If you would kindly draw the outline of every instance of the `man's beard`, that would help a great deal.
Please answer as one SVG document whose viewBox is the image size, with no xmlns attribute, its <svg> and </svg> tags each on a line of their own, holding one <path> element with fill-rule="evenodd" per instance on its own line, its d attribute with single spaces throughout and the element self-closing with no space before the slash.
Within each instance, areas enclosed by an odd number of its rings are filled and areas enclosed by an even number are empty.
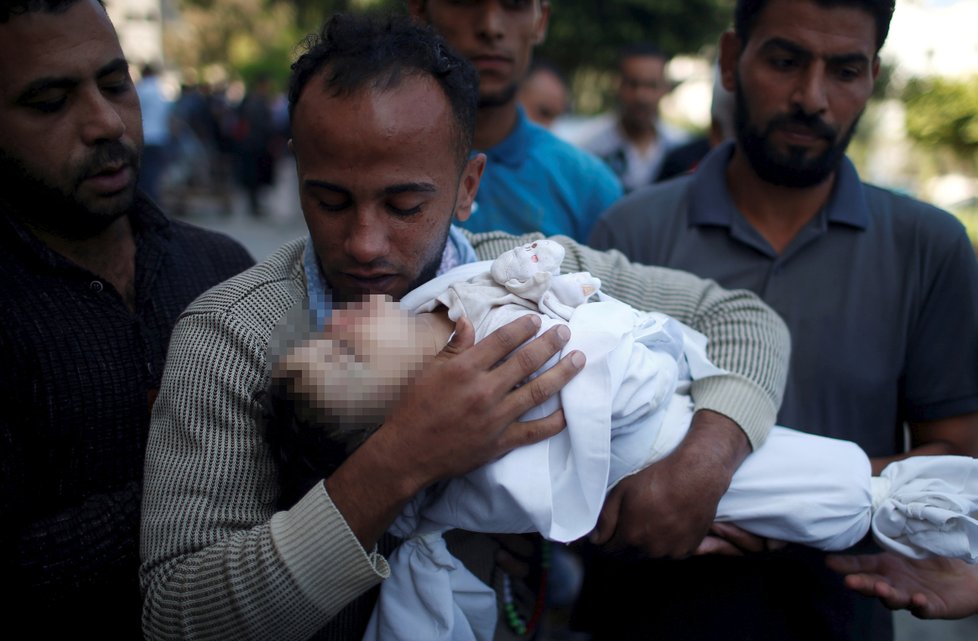
<svg viewBox="0 0 978 641">
<path fill-rule="evenodd" d="M 80 165 L 71 168 L 71 176 L 66 176 L 63 185 L 55 185 L 31 173 L 20 159 L 8 156 L 0 149 L 0 183 L 6 186 L 0 200 L 12 209 L 11 213 L 28 225 L 66 239 L 83 239 L 95 236 L 128 212 L 132 205 L 139 162 L 139 152 L 119 141 L 104 142 Z M 82 182 L 108 165 L 119 162 L 132 166 L 134 177 L 131 185 L 122 192 L 113 204 L 93 209 L 74 197 Z"/>
<path fill-rule="evenodd" d="M 806 113 L 798 109 L 791 113 L 778 116 L 767 122 L 762 132 L 751 124 L 749 109 L 739 78 L 735 93 L 735 122 L 737 139 L 754 171 L 763 181 L 776 185 L 793 188 L 807 188 L 822 183 L 838 168 L 862 114 L 860 113 L 842 137 L 838 137 L 838 129 L 829 125 L 819 115 Z M 789 146 L 787 152 L 780 152 L 769 140 L 774 130 L 787 125 L 798 125 L 805 126 L 828 143 L 827 147 L 820 155 L 809 157 L 806 148 Z"/>
<path fill-rule="evenodd" d="M 500 107 L 510 103 L 515 99 L 519 88 L 517 83 L 512 83 L 496 93 L 492 94 L 484 95 L 480 93 L 478 101 L 478 108 L 489 108 Z"/>
</svg>

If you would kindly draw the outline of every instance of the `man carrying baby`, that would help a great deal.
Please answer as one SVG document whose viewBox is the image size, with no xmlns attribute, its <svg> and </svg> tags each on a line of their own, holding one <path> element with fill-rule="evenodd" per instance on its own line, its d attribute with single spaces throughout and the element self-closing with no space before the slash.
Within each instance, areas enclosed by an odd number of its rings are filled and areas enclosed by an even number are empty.
<svg viewBox="0 0 978 641">
<path fill-rule="evenodd" d="M 268 385 L 270 338 L 284 317 L 309 310 L 315 325 L 327 319 L 333 304 L 379 293 L 396 298 L 456 265 L 489 258 L 533 239 L 500 234 L 466 235 L 450 225 L 469 216 L 485 159 L 469 155 L 477 96 L 475 71 L 427 29 L 398 19 L 386 23 L 342 16 L 334 18 L 292 69 L 290 109 L 302 207 L 311 238 L 290 243 L 263 264 L 203 296 L 181 318 L 174 335 L 148 445 L 142 539 L 145 632 L 148 638 L 359 638 L 370 612 L 370 592 L 389 572 L 377 542 L 409 498 L 436 480 L 457 476 L 513 448 L 547 438 L 564 427 L 560 413 L 527 423 L 515 423 L 518 416 L 558 391 L 584 364 L 579 354 L 570 353 L 545 374 L 519 385 L 568 342 L 566 329 L 555 328 L 506 357 L 535 333 L 540 322 L 528 317 L 503 327 L 475 346 L 471 324 L 461 321 L 450 344 L 418 373 L 371 437 L 289 506 L 281 506 L 277 470 L 262 428 L 262 392 Z M 665 553 L 688 554 L 702 542 L 731 474 L 772 425 L 787 368 L 787 336 L 781 321 L 753 295 L 727 291 L 683 273 L 629 264 L 619 254 L 595 252 L 559 237 L 567 252 L 565 270 L 592 272 L 610 294 L 640 308 L 665 312 L 703 332 L 710 341 L 710 358 L 730 374 L 697 381 L 692 390 L 697 410 L 690 433 L 671 456 L 642 472 L 670 519 L 618 525 L 623 538 L 659 534 Z M 456 554 L 467 564 L 492 567 L 496 546 L 484 537 L 471 536 Z M 612 503 L 605 522 L 618 520 Z"/>
</svg>

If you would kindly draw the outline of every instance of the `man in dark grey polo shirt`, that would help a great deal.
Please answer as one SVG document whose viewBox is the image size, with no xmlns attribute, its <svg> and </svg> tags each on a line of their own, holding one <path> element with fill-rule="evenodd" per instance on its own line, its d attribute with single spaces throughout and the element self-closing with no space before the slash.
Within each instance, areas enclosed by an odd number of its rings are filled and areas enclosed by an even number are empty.
<svg viewBox="0 0 978 641">
<path fill-rule="evenodd" d="M 598 248 L 620 248 L 631 260 L 688 270 L 732 288 L 752 289 L 780 313 L 792 331 L 793 351 L 788 386 L 778 422 L 791 427 L 856 441 L 873 457 L 874 470 L 901 456 L 945 453 L 975 455 L 978 432 L 978 265 L 962 226 L 947 213 L 920 202 L 862 183 L 844 151 L 874 85 L 893 1 L 825 2 L 780 0 L 752 3 L 739 2 L 733 31 L 720 40 L 723 84 L 737 95 L 737 139 L 712 151 L 695 174 L 635 193 L 611 209 L 595 228 L 589 243 Z M 595 638 L 624 638 L 654 629 L 657 639 L 887 639 L 892 635 L 888 612 L 845 591 L 841 580 L 826 570 L 821 556 L 803 549 L 739 558 L 700 558 L 682 562 L 656 562 L 644 571 L 600 562 L 585 588 L 584 609 L 602 613 Z M 904 423 L 909 427 L 909 450 L 904 441 Z"/>
</svg>

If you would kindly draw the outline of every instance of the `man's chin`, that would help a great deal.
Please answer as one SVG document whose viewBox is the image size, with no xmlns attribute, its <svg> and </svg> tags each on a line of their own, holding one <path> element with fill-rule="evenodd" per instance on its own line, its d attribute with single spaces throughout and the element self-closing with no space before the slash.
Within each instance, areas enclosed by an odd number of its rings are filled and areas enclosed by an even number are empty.
<svg viewBox="0 0 978 641">
<path fill-rule="evenodd" d="M 491 108 L 504 106 L 512 102 L 516 99 L 518 88 L 517 84 L 513 84 L 495 89 L 480 86 L 480 93 L 478 103 L 478 108 Z"/>
</svg>

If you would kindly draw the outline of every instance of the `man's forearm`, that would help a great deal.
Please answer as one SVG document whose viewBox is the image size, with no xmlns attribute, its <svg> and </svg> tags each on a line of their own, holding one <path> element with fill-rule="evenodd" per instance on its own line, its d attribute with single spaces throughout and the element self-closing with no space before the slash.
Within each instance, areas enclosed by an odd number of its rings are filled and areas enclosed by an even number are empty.
<svg viewBox="0 0 978 641">
<path fill-rule="evenodd" d="M 929 456 L 950 455 L 978 457 L 978 411 L 966 414 L 933 421 L 913 423 L 910 427 L 911 447 L 908 451 L 886 457 L 878 457 L 871 459 L 873 474 L 877 476 L 888 463 L 914 456 Z"/>
<path fill-rule="evenodd" d="M 746 435 L 734 421 L 727 417 L 709 410 L 700 410 L 694 414 L 689 431 L 674 453 L 680 459 L 701 469 L 714 471 L 718 489 L 717 501 L 729 486 L 730 481 L 737 469 L 752 450 L 751 445 Z"/>
</svg>

